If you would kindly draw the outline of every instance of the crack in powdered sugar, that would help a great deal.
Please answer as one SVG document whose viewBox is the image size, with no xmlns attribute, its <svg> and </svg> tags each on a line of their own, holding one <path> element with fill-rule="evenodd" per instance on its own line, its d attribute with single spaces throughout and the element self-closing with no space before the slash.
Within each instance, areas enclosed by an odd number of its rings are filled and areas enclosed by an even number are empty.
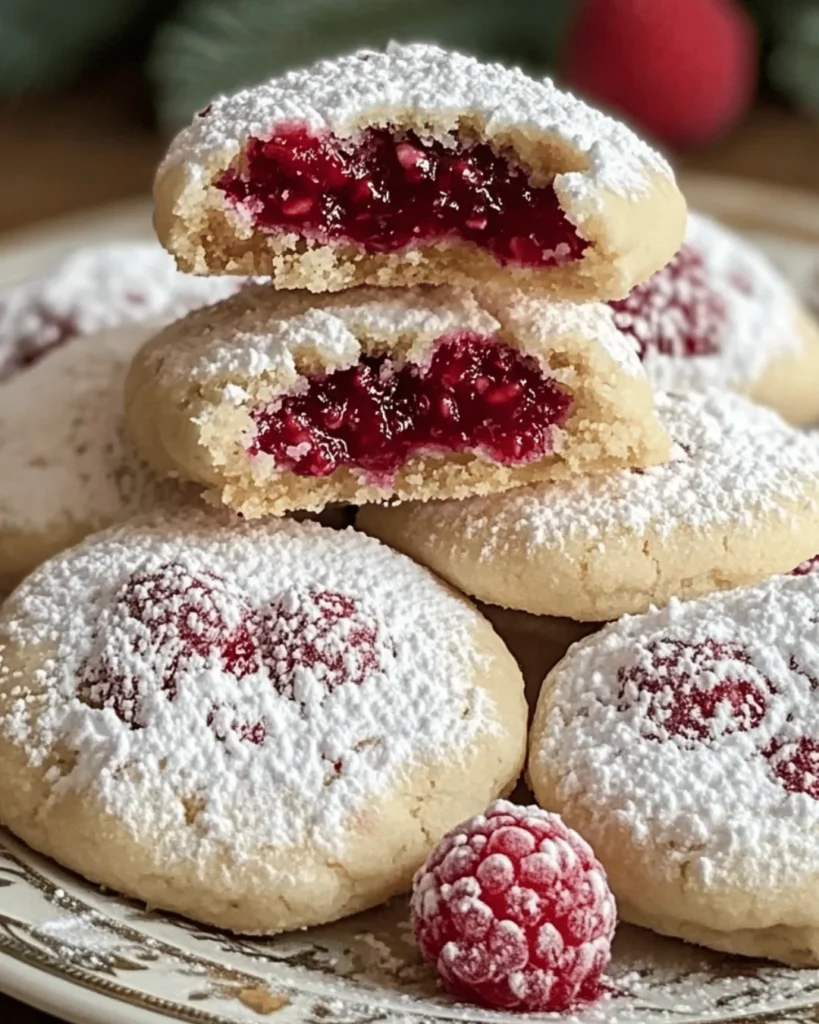
<svg viewBox="0 0 819 1024">
<path fill-rule="evenodd" d="M 352 531 L 339 532 L 289 521 L 219 526 L 203 515 L 191 513 L 173 518 L 157 516 L 108 531 L 48 563 L 18 589 L 4 626 L 13 643 L 34 650 L 44 644 L 52 654 L 36 672 L 32 686 L 44 695 L 26 695 L 24 683 L 3 724 L 6 735 L 26 749 L 31 764 L 42 764 L 58 746 L 76 752 L 76 763 L 63 774 L 55 767 L 47 775 L 55 793 L 90 792 L 138 838 L 155 837 L 172 864 L 195 858 L 208 846 L 227 842 L 240 860 L 263 845 L 288 846 L 310 842 L 331 853 L 343 847 L 344 831 L 358 810 L 427 766 L 464 757 L 479 736 L 496 731 L 494 702 L 470 678 L 479 667 L 472 637 L 478 616 L 411 561 Z M 360 609 L 359 635 L 375 648 L 356 663 L 354 683 L 322 686 L 322 677 L 305 661 L 296 693 L 283 690 L 266 667 L 247 657 L 233 675 L 224 666 L 236 663 L 236 645 L 181 662 L 172 685 L 147 693 L 138 722 L 123 719 L 114 702 L 95 708 L 79 682 L 90 659 L 104 655 L 112 676 L 137 679 L 144 626 L 112 611 L 116 595 L 133 576 L 166 572 L 170 565 L 177 577 L 215 583 L 219 602 L 204 605 L 203 629 L 237 630 L 247 609 L 308 609 L 310 593 L 335 593 L 335 615 L 347 600 Z M 168 623 L 165 606 L 140 615 L 145 623 Z M 231 723 L 264 723 L 264 735 L 229 727 Z M 215 725 L 213 708 L 233 708 L 236 715 Z M 323 634 L 319 618 L 304 635 L 319 644 Z M 119 633 L 105 626 L 119 622 Z"/>
<path fill-rule="evenodd" d="M 481 538 L 480 558 L 493 559 L 524 544 L 530 549 L 561 549 L 576 541 L 598 541 L 602 550 L 608 540 L 623 535 L 668 537 L 682 526 L 704 531 L 724 523 L 750 526 L 771 516 L 799 519 L 801 505 L 813 507 L 819 496 L 819 446 L 815 439 L 790 427 L 775 413 L 732 394 L 711 392 L 703 394 L 657 394 L 657 416 L 675 443 L 669 463 L 643 470 L 622 470 L 529 486 L 494 496 L 412 505 L 413 532 L 439 538 L 455 535 Z"/>
<path fill-rule="evenodd" d="M 762 584 L 685 603 L 674 600 L 664 610 L 625 618 L 574 646 L 549 681 L 549 711 L 532 758 L 550 766 L 562 807 L 580 800 L 603 830 L 617 820 L 635 842 L 685 852 L 687 879 L 716 890 L 721 886 L 774 892 L 815 874 L 819 860 L 815 839 L 819 821 L 819 799 L 813 755 L 802 757 L 806 743 L 819 749 L 819 576 L 776 577 Z"/>
<path fill-rule="evenodd" d="M 654 385 L 661 390 L 702 390 L 723 385 L 746 391 L 759 379 L 772 360 L 783 353 L 799 351 L 800 341 L 796 328 L 797 305 L 792 290 L 764 254 L 721 225 L 699 213 L 690 210 L 684 249 L 666 266 L 615 306 L 615 323 L 637 339 L 644 351 L 643 364 Z M 693 345 L 695 354 L 686 351 L 686 345 Z"/>
<path fill-rule="evenodd" d="M 674 180 L 669 164 L 626 126 L 555 87 L 551 80 L 534 81 L 519 70 L 488 64 L 432 46 L 391 44 L 385 52 L 362 51 L 333 60 L 326 60 L 230 96 L 217 98 L 176 137 L 161 167 L 160 174 L 181 163 L 191 180 L 203 180 L 217 153 L 222 167 L 238 153 L 248 137 L 267 138 L 277 125 L 298 120 L 314 131 L 328 130 L 344 138 L 366 124 L 401 124 L 410 112 L 414 122 L 424 117 L 441 135 L 458 129 L 460 122 L 477 126 L 482 136 L 508 145 L 512 130 L 533 136 L 550 135 L 578 151 L 588 160 L 588 170 L 563 173 L 554 180 L 560 192 L 584 204 L 584 214 L 599 209 L 601 189 L 629 197 L 644 195 L 649 189 L 651 172 Z M 573 213 L 572 220 L 580 224 L 584 218 Z"/>
<path fill-rule="evenodd" d="M 38 277 L 0 290 L 0 381 L 39 360 L 47 351 L 72 338 L 131 323 L 167 323 L 194 309 L 233 295 L 246 281 L 236 277 L 198 277 L 179 272 L 170 256 L 154 241 L 123 241 L 79 249 Z"/>
<path fill-rule="evenodd" d="M 131 357 L 152 334 L 151 327 L 129 326 L 74 340 L 73 344 L 54 352 L 19 378 L 0 386 L 0 530 L 36 531 L 75 523 L 87 528 L 106 526 L 141 511 L 148 511 L 161 502 L 179 502 L 184 492 L 176 483 L 155 481 L 131 449 L 124 435 L 122 388 Z"/>
</svg>

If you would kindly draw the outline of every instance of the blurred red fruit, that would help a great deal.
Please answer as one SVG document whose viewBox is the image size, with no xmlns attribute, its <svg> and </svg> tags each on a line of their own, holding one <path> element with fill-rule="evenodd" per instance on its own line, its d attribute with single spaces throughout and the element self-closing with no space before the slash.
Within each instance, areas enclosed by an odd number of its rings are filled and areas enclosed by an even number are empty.
<svg viewBox="0 0 819 1024">
<path fill-rule="evenodd" d="M 680 147 L 702 145 L 724 134 L 748 109 L 757 86 L 758 48 L 754 22 L 737 0 L 587 0 L 581 3 L 569 29 L 563 62 L 563 74 L 569 85 L 588 98 L 622 114 L 648 134 L 665 143 Z"/>
</svg>

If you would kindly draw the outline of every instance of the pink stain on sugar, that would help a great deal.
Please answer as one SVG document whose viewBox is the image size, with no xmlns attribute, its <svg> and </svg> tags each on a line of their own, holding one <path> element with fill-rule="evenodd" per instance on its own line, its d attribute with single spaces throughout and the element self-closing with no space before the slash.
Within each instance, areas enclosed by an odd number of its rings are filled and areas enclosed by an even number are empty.
<svg viewBox="0 0 819 1024">
<path fill-rule="evenodd" d="M 304 705 L 305 677 L 313 687 L 311 702 L 319 704 L 344 683 L 360 684 L 381 670 L 379 628 L 360 608 L 356 599 L 332 590 L 311 591 L 278 599 L 259 609 L 252 609 L 214 573 L 193 573 L 173 562 L 149 573 L 134 573 L 115 598 L 111 628 L 125 631 L 139 660 L 138 674 L 128 673 L 106 647 L 85 662 L 82 684 L 94 706 L 110 707 L 123 722 L 136 729 L 145 727 L 144 686 L 152 683 L 172 704 L 178 696 L 180 683 L 195 685 L 197 665 L 214 662 L 227 675 L 239 680 L 260 672 L 281 696 Z M 261 746 L 270 733 L 266 719 L 243 719 L 235 707 L 213 702 L 202 710 L 207 723 L 221 741 L 231 732 L 243 741 Z M 334 761 L 333 769 L 340 774 L 342 761 Z"/>
<path fill-rule="evenodd" d="M 808 575 L 813 573 L 819 571 L 819 553 L 801 563 L 791 571 L 791 575 L 798 576 Z"/>
<path fill-rule="evenodd" d="M 761 723 L 768 706 L 768 698 L 751 666 L 749 654 L 740 647 L 711 640 L 695 643 L 667 639 L 649 644 L 649 661 L 618 670 L 618 710 L 625 712 L 635 708 L 643 714 L 642 731 L 647 739 L 661 741 L 677 737 L 689 746 L 714 741 L 730 733 L 752 730 Z"/>
<path fill-rule="evenodd" d="M 641 359 L 653 350 L 665 356 L 686 358 L 717 355 L 721 351 L 727 318 L 727 306 L 710 279 L 706 262 L 700 252 L 686 243 L 665 268 L 654 274 L 649 280 L 633 289 L 625 299 L 608 303 L 615 313 L 615 323 L 622 332 L 631 335 L 637 343 Z"/>
</svg>

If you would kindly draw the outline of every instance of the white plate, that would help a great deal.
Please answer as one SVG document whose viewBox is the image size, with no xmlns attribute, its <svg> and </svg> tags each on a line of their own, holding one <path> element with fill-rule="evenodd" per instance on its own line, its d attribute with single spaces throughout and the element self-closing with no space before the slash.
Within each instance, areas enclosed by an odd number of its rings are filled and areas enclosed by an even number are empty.
<svg viewBox="0 0 819 1024">
<path fill-rule="evenodd" d="M 254 1024 L 275 1018 L 279 1024 L 420 1024 L 449 1021 L 509 1022 L 520 1017 L 455 1006 L 437 990 L 431 972 L 420 962 L 407 929 L 407 907 L 405 899 L 335 925 L 265 941 L 236 938 L 154 912 L 85 884 L 0 831 L 0 953 L 0 991 L 77 1024 L 155 1024 L 172 1019 L 200 1024 Z M 601 1024 L 671 1021 L 819 1022 L 819 970 L 799 970 L 712 953 L 623 925 L 618 933 L 612 976 L 616 991 L 610 998 L 578 1015 L 578 1021 Z M 810 301 L 815 302 L 819 277 L 819 201 L 746 184 L 693 179 L 686 186 L 696 205 L 750 230 L 792 278 Z M 88 242 L 150 235 L 149 206 L 140 201 L 29 231 L 0 241 L 0 284 L 27 277 L 64 252 Z"/>
</svg>

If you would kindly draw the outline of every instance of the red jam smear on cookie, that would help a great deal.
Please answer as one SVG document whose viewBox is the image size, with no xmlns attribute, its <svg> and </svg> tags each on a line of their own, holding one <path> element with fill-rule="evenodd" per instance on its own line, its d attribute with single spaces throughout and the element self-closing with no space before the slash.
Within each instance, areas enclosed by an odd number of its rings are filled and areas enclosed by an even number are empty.
<svg viewBox="0 0 819 1024">
<path fill-rule="evenodd" d="M 307 378 L 308 387 L 254 413 L 257 433 L 249 450 L 251 454 L 272 454 L 278 466 L 304 477 L 325 477 L 341 467 L 353 467 L 375 478 L 388 479 L 414 455 L 476 451 L 508 467 L 526 464 L 552 452 L 552 428 L 566 422 L 573 400 L 554 379 L 545 376 L 537 361 L 514 350 L 503 342 L 471 333 L 459 333 L 438 340 L 428 365 L 393 364 L 387 356 L 366 357 L 353 368 Z"/>
<path fill-rule="evenodd" d="M 763 753 L 768 760 L 776 777 L 787 792 L 796 794 L 803 793 L 819 801 L 819 741 L 805 736 L 791 742 L 773 741 Z"/>
<path fill-rule="evenodd" d="M 8 363 L 0 367 L 0 382 L 14 374 L 36 364 L 47 354 L 80 334 L 79 326 L 72 317 L 59 315 L 42 304 L 37 304 L 30 312 L 30 317 L 33 327 L 29 332 L 12 340 L 12 352 Z M 3 307 L 0 303 L 0 348 L 6 335 L 3 319 Z"/>
<path fill-rule="evenodd" d="M 634 288 L 626 298 L 608 303 L 615 312 L 615 323 L 622 332 L 631 335 L 638 344 L 641 360 L 652 349 L 662 355 L 676 357 L 696 357 L 717 355 L 721 349 L 727 318 L 726 304 L 713 288 L 702 254 L 685 244 L 670 263 L 644 283 Z"/>
<path fill-rule="evenodd" d="M 249 211 L 256 226 L 265 231 L 291 232 L 323 242 L 353 243 L 369 253 L 390 253 L 448 238 L 469 242 L 491 253 L 499 263 L 541 268 L 558 266 L 580 259 L 587 246 L 561 208 L 553 186 L 531 186 L 524 171 L 484 143 L 466 142 L 452 135 L 446 144 L 389 128 L 365 128 L 354 144 L 329 132 L 313 133 L 301 122 L 279 125 L 268 139 L 250 138 L 239 162 L 215 182 L 229 200 Z"/>
<path fill-rule="evenodd" d="M 251 608 L 214 573 L 192 574 L 176 563 L 168 563 L 149 573 L 134 573 L 115 597 L 114 620 L 106 629 L 124 630 L 126 657 L 113 658 L 107 646 L 85 663 L 81 687 L 94 707 L 110 707 L 121 720 L 136 730 L 145 726 L 144 700 L 151 690 L 160 691 L 170 703 L 177 698 L 181 680 L 196 683 L 195 656 L 217 666 L 227 675 L 239 679 L 260 671 L 279 694 L 301 704 L 304 713 L 347 682 L 357 685 L 383 670 L 378 624 L 361 609 L 356 599 L 329 589 L 287 595 L 261 608 Z M 258 745 L 264 742 L 270 729 L 265 719 L 243 720 L 235 708 L 220 703 L 203 708 L 207 723 L 221 741 L 230 730 L 240 739 Z M 228 618 L 239 621 L 230 628 Z"/>
<path fill-rule="evenodd" d="M 372 674 L 382 670 L 378 650 L 378 626 L 365 616 L 354 599 L 334 591 L 311 591 L 306 600 L 296 606 L 286 598 L 258 613 L 258 630 L 263 663 L 268 667 L 275 687 L 284 696 L 299 700 L 297 674 L 307 669 L 319 682 L 327 695 L 345 683 L 360 685 Z"/>
<path fill-rule="evenodd" d="M 112 620 L 107 629 L 124 632 L 125 646 L 113 656 L 105 643 L 105 632 L 95 639 L 102 642 L 102 650 L 86 662 L 83 673 L 83 685 L 93 705 L 112 708 L 120 719 L 136 729 L 143 725 L 143 697 L 148 689 L 158 689 L 172 702 L 177 696 L 179 678 L 193 657 L 216 658 L 224 671 L 239 679 L 259 669 L 257 645 L 242 605 L 218 577 L 211 574 L 193 574 L 177 563 L 168 563 L 149 573 L 134 573 L 116 595 Z M 225 621 L 229 611 L 239 611 L 240 622 L 231 630 Z M 126 668 L 123 650 L 131 646 L 135 661 Z"/>
<path fill-rule="evenodd" d="M 649 644 L 650 663 L 618 669 L 618 709 L 623 712 L 642 704 L 645 714 L 642 732 L 647 739 L 677 738 L 686 744 L 708 742 L 731 733 L 748 731 L 759 726 L 767 710 L 767 695 L 755 680 L 742 677 L 752 674 L 749 654 L 739 646 L 708 640 L 697 644 L 667 639 Z"/>
<path fill-rule="evenodd" d="M 802 576 L 812 574 L 819 571 L 819 553 L 802 562 L 791 571 L 790 575 L 797 576 Z"/>
</svg>

